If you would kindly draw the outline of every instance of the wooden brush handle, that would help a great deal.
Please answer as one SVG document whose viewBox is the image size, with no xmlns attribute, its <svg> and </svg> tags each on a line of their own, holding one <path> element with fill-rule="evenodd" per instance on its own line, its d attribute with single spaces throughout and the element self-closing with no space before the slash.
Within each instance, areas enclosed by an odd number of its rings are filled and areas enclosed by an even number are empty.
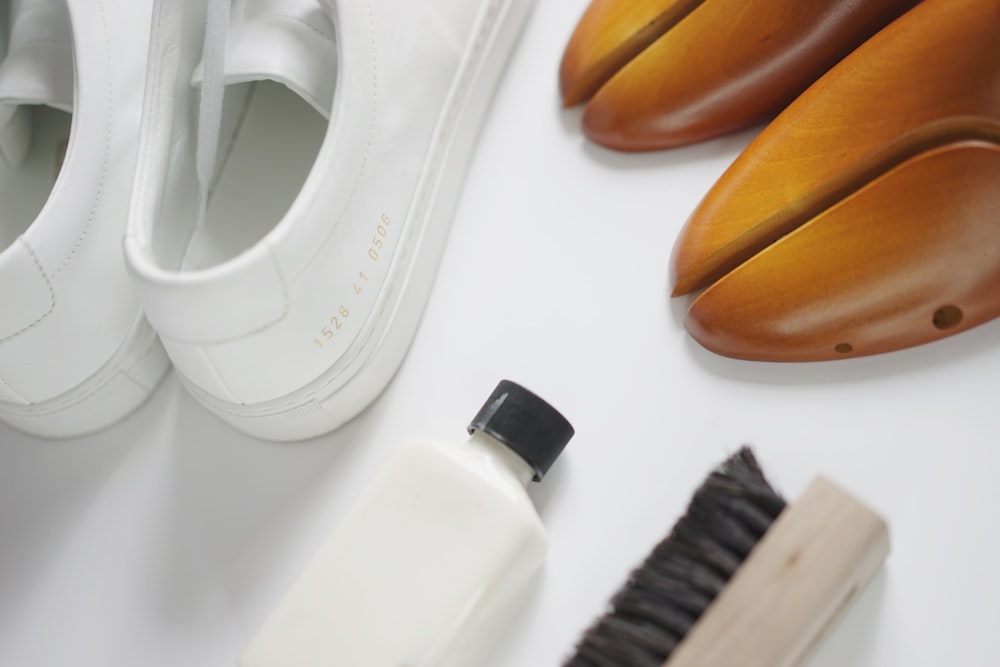
<svg viewBox="0 0 1000 667">
<path fill-rule="evenodd" d="M 797 501 L 780 515 L 731 580 L 668 659 L 663 667 L 796 667 L 803 664 L 882 565 L 890 549 L 886 522 L 824 478 L 817 478 Z"/>
</svg>

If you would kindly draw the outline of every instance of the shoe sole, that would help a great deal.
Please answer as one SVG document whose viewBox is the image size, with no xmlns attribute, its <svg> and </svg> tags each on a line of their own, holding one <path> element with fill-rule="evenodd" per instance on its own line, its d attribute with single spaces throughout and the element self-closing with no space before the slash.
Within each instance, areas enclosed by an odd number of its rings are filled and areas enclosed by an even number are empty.
<svg viewBox="0 0 1000 667">
<path fill-rule="evenodd" d="M 128 416 L 148 399 L 169 370 L 169 360 L 153 329 L 143 317 L 139 317 L 126 340 L 112 357 L 100 369 L 74 388 L 54 398 L 28 405 L 0 402 L 0 420 L 29 435 L 53 439 L 64 439 L 82 436 L 103 430 Z"/>
<path fill-rule="evenodd" d="M 253 436 L 276 441 L 302 440 L 332 431 L 360 413 L 383 391 L 401 364 L 409 348 L 428 299 L 463 184 L 465 172 L 497 85 L 535 0 L 495 0 L 484 9 L 470 54 L 460 67 L 438 121 L 427 158 L 404 228 L 404 234 L 378 300 L 355 342 L 338 361 L 313 382 L 280 398 L 253 404 L 235 404 L 206 393 L 178 373 L 183 384 L 195 398 L 232 426 Z"/>
</svg>

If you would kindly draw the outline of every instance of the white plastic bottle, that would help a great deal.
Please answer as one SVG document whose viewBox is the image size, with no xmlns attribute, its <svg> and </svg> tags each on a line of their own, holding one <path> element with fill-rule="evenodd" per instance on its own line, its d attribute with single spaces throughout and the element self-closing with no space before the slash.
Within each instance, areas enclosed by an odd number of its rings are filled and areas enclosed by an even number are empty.
<svg viewBox="0 0 1000 667">
<path fill-rule="evenodd" d="M 468 428 L 471 438 L 464 445 L 414 439 L 399 446 L 362 492 L 343 519 L 247 647 L 240 660 L 241 667 L 475 667 L 477 658 L 497 639 L 504 611 L 544 560 L 547 544 L 545 530 L 526 491 L 527 482 L 540 480 L 573 434 L 572 425 L 545 401 L 513 382 L 502 380 Z"/>
</svg>

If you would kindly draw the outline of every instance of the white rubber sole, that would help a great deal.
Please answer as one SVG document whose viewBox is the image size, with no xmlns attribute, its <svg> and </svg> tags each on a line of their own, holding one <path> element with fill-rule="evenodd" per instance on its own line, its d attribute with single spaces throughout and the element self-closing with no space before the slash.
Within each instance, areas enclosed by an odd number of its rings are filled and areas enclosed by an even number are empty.
<svg viewBox="0 0 1000 667">
<path fill-rule="evenodd" d="M 463 184 L 466 170 L 497 84 L 535 0 L 495 0 L 486 6 L 468 56 L 460 67 L 438 121 L 425 165 L 404 228 L 403 236 L 375 306 L 358 337 L 337 362 L 313 382 L 280 398 L 253 404 L 240 404 L 224 401 L 205 392 L 178 373 L 183 384 L 196 399 L 236 429 L 263 439 L 282 441 L 307 439 L 332 431 L 364 410 L 385 388 L 405 357 L 425 308 Z"/>
<path fill-rule="evenodd" d="M 169 360 L 157 336 L 144 317 L 139 317 L 133 327 L 127 339 L 112 358 L 86 380 L 70 390 L 54 398 L 25 406 L 0 401 L 0 420 L 18 430 L 33 436 L 54 439 L 64 439 L 87 435 L 104 429 L 123 419 L 144 403 L 151 395 L 170 368 Z"/>
</svg>

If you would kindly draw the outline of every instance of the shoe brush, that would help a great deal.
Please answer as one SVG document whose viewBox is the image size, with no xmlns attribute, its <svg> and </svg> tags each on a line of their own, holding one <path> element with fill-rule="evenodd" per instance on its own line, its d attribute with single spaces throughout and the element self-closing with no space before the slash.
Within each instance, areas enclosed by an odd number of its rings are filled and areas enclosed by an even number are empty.
<svg viewBox="0 0 1000 667">
<path fill-rule="evenodd" d="M 791 667 L 802 665 L 879 569 L 889 552 L 888 526 L 877 515 L 829 481 L 818 477 L 794 504 L 788 505 L 766 480 L 751 450 L 743 448 L 710 474 L 692 498 L 686 513 L 612 599 L 607 612 L 584 634 L 565 667 Z"/>
</svg>

